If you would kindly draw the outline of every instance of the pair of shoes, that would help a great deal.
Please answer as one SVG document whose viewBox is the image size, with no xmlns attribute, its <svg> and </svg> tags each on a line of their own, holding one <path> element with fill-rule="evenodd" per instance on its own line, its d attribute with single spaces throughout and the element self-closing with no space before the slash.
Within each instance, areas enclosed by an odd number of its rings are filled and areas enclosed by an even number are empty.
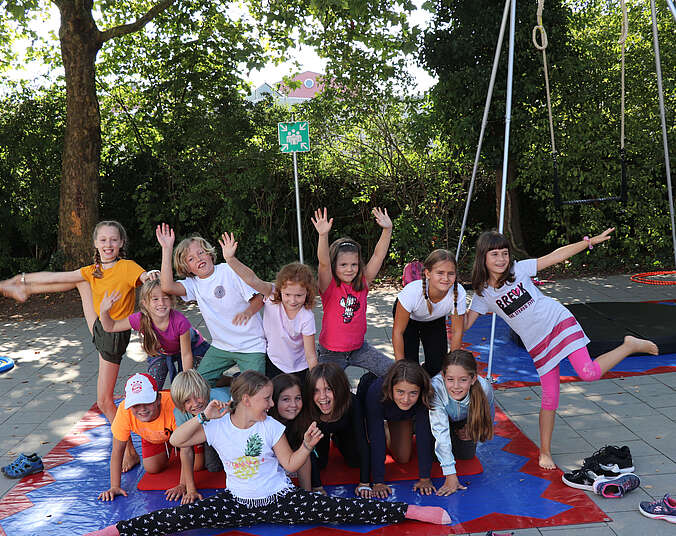
<svg viewBox="0 0 676 536">
<path fill-rule="evenodd" d="M 620 447 L 607 445 L 603 447 L 584 460 L 583 466 L 590 463 L 597 463 L 603 470 L 615 473 L 633 473 L 635 469 L 629 447 L 625 446 Z"/>
<path fill-rule="evenodd" d="M 29 455 L 21 454 L 11 463 L 1 468 L 2 473 L 8 478 L 17 479 L 29 475 L 43 471 L 44 469 L 43 463 L 41 459 L 35 452 Z"/>
<path fill-rule="evenodd" d="M 640 485 L 640 480 L 638 476 L 632 473 L 617 473 L 603 469 L 600 465 L 592 460 L 585 463 L 581 469 L 569 473 L 565 473 L 562 477 L 562 481 L 567 485 L 574 488 L 593 492 L 607 498 L 618 498 L 635 489 Z"/>
<path fill-rule="evenodd" d="M 647 517 L 654 519 L 662 519 L 671 523 L 676 523 L 676 500 L 672 499 L 669 494 L 666 494 L 661 500 L 653 502 L 644 501 L 640 503 L 639 508 L 640 513 Z"/>
<path fill-rule="evenodd" d="M 617 477 L 619 474 L 602 469 L 600 465 L 593 461 L 585 462 L 581 469 L 562 475 L 562 479 L 563 483 L 571 487 L 588 491 L 594 491 L 594 484 L 597 479 L 602 478 L 610 478 Z"/>
</svg>

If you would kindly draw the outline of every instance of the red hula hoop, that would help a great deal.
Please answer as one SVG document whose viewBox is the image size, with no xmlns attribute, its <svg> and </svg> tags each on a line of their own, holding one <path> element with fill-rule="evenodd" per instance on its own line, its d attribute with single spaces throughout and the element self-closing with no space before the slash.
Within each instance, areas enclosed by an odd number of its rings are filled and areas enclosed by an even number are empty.
<svg viewBox="0 0 676 536">
<path fill-rule="evenodd" d="M 657 271 L 655 272 L 649 272 L 641 273 L 633 275 L 630 279 L 634 282 L 651 285 L 665 286 L 672 285 L 676 285 L 676 280 L 668 281 L 661 281 L 650 279 L 653 277 L 661 275 L 672 275 L 676 274 L 676 271 Z"/>
</svg>

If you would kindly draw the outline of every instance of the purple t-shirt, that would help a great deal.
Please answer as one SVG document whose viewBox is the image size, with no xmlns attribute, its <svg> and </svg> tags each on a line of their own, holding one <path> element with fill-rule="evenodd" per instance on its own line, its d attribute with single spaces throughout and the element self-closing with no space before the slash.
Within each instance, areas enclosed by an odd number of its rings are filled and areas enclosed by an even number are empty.
<svg viewBox="0 0 676 536">
<path fill-rule="evenodd" d="M 190 329 L 191 325 L 189 321 L 183 314 L 176 310 L 172 309 L 169 316 L 169 324 L 165 331 L 159 329 L 152 323 L 153 329 L 157 335 L 162 354 L 171 355 L 180 353 L 180 336 Z M 136 331 L 140 331 L 141 313 L 137 312 L 127 317 L 132 328 Z M 200 334 L 198 344 L 204 340 Z"/>
</svg>

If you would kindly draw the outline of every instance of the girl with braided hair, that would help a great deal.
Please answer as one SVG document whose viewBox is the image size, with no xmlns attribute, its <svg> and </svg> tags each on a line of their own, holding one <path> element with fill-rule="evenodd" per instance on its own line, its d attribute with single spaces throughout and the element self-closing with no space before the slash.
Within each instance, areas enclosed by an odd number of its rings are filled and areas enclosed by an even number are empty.
<svg viewBox="0 0 676 536">
<path fill-rule="evenodd" d="M 117 333 L 106 333 L 98 317 L 100 305 L 105 295 L 119 292 L 120 297 L 110 310 L 110 316 L 114 319 L 126 318 L 134 311 L 135 288 L 153 276 L 133 261 L 125 259 L 128 240 L 124 227 L 116 221 L 100 221 L 93 230 L 94 264 L 69 272 L 48 272 L 24 273 L 0 282 L 0 293 L 22 303 L 32 294 L 62 292 L 77 288 L 81 295 L 84 314 L 95 345 L 99 353 L 99 368 L 97 386 L 97 404 L 112 424 L 117 408 L 113 400 L 113 391 L 117 378 L 120 364 L 130 339 L 130 330 Z M 127 471 L 139 463 L 139 457 L 129 440 L 125 453 L 122 470 Z"/>
<path fill-rule="evenodd" d="M 425 260 L 422 279 L 409 282 L 399 294 L 393 309 L 394 321 L 392 338 L 395 360 L 407 359 L 418 363 L 419 344 L 422 340 L 425 358 L 424 367 L 431 377 L 441 370 L 441 362 L 448 350 L 446 323 L 446 315 L 452 314 L 451 351 L 461 348 L 466 301 L 465 289 L 457 282 L 457 266 L 453 253 L 444 249 L 438 249 L 431 252 Z"/>
</svg>

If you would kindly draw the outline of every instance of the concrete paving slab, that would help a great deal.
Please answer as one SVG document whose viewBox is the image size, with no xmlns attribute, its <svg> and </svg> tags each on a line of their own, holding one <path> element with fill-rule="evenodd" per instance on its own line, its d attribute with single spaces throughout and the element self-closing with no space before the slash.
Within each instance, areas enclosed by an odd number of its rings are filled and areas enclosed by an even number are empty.
<svg viewBox="0 0 676 536">
<path fill-rule="evenodd" d="M 636 509 L 633 511 L 613 513 L 613 522 L 608 524 L 617 536 L 634 536 L 639 535 L 662 536 L 673 536 L 674 532 L 674 525 L 663 521 L 650 519 L 645 517 L 638 510 L 638 503 L 636 503 Z"/>
</svg>

